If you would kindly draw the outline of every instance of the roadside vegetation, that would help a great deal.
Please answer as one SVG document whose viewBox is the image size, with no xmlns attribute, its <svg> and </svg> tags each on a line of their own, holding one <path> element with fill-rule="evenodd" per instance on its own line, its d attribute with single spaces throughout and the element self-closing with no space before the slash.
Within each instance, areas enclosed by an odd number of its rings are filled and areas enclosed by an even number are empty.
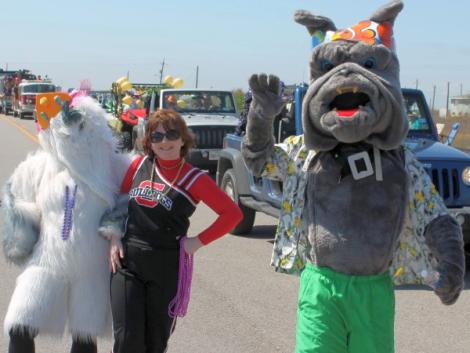
<svg viewBox="0 0 470 353">
<path fill-rule="evenodd" d="M 447 119 L 439 118 L 437 112 L 433 112 L 433 118 L 436 123 L 440 123 L 445 125 L 441 133 L 441 140 L 445 140 L 447 137 L 453 124 L 457 122 L 461 124 L 460 128 L 452 145 L 457 148 L 461 149 L 470 154 L 470 115 L 454 117 L 448 117 Z"/>
</svg>

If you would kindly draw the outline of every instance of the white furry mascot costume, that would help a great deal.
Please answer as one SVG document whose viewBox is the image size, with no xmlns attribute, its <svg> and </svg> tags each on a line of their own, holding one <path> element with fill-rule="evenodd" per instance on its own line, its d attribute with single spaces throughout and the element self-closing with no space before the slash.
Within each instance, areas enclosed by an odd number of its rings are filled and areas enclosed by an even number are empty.
<svg viewBox="0 0 470 353">
<path fill-rule="evenodd" d="M 3 247 L 6 259 L 25 268 L 18 279 L 4 322 L 5 333 L 10 335 L 12 344 L 12 332 L 33 338 L 37 334 L 63 334 L 66 325 L 76 344 L 77 340 L 94 344 L 96 337 L 108 332 L 110 320 L 110 301 L 108 255 L 109 247 L 108 240 L 99 234 L 98 229 L 104 213 L 115 207 L 121 181 L 130 161 L 128 156 L 117 152 L 117 141 L 107 124 L 110 117 L 91 97 L 81 97 L 72 108 L 65 101 L 59 114 L 50 121 L 50 128 L 39 132 L 40 149 L 26 158 L 16 169 L 6 184 L 3 197 L 4 229 Z M 85 352 L 85 350 L 71 349 L 75 352 Z M 96 347 L 86 352 L 96 351 Z"/>
</svg>

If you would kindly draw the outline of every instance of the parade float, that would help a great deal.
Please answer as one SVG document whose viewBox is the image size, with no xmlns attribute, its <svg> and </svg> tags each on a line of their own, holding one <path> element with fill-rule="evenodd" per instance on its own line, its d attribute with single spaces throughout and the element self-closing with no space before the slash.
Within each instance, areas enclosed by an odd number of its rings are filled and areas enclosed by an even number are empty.
<svg viewBox="0 0 470 353">
<path fill-rule="evenodd" d="M 112 83 L 111 90 L 111 100 L 106 108 L 117 118 L 113 123 L 113 128 L 117 133 L 121 135 L 122 148 L 126 150 L 133 150 L 139 135 L 138 131 L 139 127 L 143 127 L 148 116 L 159 107 L 159 97 L 161 89 L 178 88 L 182 87 L 184 83 L 181 78 L 174 78 L 168 75 L 164 78 L 163 83 L 131 83 L 127 77 L 122 77 Z"/>
</svg>

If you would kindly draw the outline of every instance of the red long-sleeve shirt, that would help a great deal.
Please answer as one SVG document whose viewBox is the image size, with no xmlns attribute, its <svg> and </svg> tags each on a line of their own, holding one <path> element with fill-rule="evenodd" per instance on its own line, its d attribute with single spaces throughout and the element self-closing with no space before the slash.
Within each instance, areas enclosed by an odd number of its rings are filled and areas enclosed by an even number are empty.
<svg viewBox="0 0 470 353">
<path fill-rule="evenodd" d="M 239 207 L 233 202 L 231 198 L 218 187 L 211 177 L 204 173 L 199 177 L 195 181 L 187 190 L 191 197 L 197 202 L 202 201 L 218 215 L 217 219 L 207 228 L 198 235 L 199 240 L 206 245 L 226 234 L 238 224 L 242 220 L 243 216 Z M 168 180 L 173 181 L 178 171 L 181 159 L 175 160 L 165 160 L 157 159 L 159 167 L 159 172 Z M 121 193 L 128 193 L 131 188 L 133 179 L 136 172 L 143 157 L 137 157 L 130 166 L 121 185 Z M 176 184 L 193 166 L 185 162 L 178 177 L 174 182 Z"/>
</svg>

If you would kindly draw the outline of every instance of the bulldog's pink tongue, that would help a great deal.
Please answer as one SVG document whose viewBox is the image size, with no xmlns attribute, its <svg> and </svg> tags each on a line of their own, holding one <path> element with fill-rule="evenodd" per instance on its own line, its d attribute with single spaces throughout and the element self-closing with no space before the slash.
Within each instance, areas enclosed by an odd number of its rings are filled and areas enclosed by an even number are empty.
<svg viewBox="0 0 470 353">
<path fill-rule="evenodd" d="M 336 115 L 340 117 L 347 117 L 351 118 L 357 113 L 359 109 L 357 108 L 355 108 L 353 109 L 339 110 L 338 108 L 336 111 Z"/>
</svg>

